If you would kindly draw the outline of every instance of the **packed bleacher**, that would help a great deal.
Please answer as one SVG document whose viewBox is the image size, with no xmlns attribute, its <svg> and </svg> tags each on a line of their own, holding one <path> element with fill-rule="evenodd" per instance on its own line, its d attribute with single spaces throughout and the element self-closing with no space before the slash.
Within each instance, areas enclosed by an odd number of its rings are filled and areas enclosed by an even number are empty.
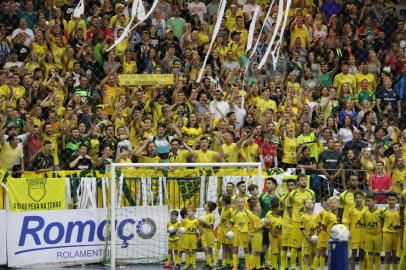
<svg viewBox="0 0 406 270">
<path fill-rule="evenodd" d="M 180 162 L 261 162 L 266 169 L 281 168 L 297 168 L 297 172 L 309 174 L 312 186 L 320 186 L 323 193 L 344 189 L 350 176 L 357 175 L 360 180 L 360 187 L 381 193 L 402 191 L 405 177 L 406 139 L 405 95 L 406 89 L 406 36 L 405 17 L 406 5 L 404 1 L 359 1 L 355 0 L 293 1 L 288 13 L 288 23 L 282 36 L 277 36 L 275 40 L 283 39 L 275 68 L 271 56 L 262 69 L 257 68 L 270 42 L 276 23 L 278 3 L 274 3 L 270 16 L 265 17 L 271 1 L 253 0 L 230 0 L 205 68 L 201 82 L 197 82 L 200 69 L 207 52 L 218 13 L 219 0 L 160 0 L 152 15 L 133 30 L 112 50 L 107 51 L 121 35 L 130 20 L 132 1 L 85 0 L 85 14 L 79 18 L 74 16 L 77 0 L 5 0 L 0 2 L 0 93 L 1 129 L 0 167 L 8 170 L 12 176 L 18 177 L 25 171 L 47 172 L 61 170 L 103 170 L 111 162 L 140 163 Z M 137 85 L 121 85 L 119 78 L 120 74 L 173 74 L 173 84 Z M 256 4 L 261 6 L 254 33 L 255 52 L 246 51 L 248 32 Z M 143 1 L 148 11 L 153 1 Z"/>
</svg>

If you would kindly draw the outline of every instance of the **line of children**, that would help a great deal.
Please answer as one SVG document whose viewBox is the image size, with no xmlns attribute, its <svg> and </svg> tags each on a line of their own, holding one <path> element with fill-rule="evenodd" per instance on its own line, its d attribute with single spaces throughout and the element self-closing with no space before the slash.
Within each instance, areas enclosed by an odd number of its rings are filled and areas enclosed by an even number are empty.
<svg viewBox="0 0 406 270">
<path fill-rule="evenodd" d="M 286 252 L 290 252 L 290 269 L 296 269 L 296 259 L 298 259 L 301 269 L 324 269 L 327 256 L 327 251 L 331 228 L 338 223 L 343 215 L 338 211 L 339 197 L 328 197 L 322 198 L 321 204 L 323 208 L 318 214 L 314 214 L 314 193 L 306 187 L 306 179 L 299 176 L 297 189 L 294 181 L 287 181 L 288 193 L 271 199 L 269 210 L 264 219 L 260 199 L 255 197 L 248 199 L 248 205 L 245 197 L 237 197 L 234 202 L 230 195 L 225 194 L 221 198 L 220 220 L 217 232 L 217 238 L 222 250 L 222 266 L 226 269 L 237 269 L 240 264 L 239 259 L 240 250 L 244 252 L 244 256 L 246 269 L 260 269 L 263 265 L 259 259 L 263 250 L 263 230 L 267 229 L 270 246 L 268 250 L 270 261 L 269 269 L 288 269 Z M 401 257 L 401 270 L 406 269 L 405 260 L 405 251 L 400 248 L 402 243 L 405 248 L 405 238 L 398 233 L 404 230 L 404 207 L 406 203 L 406 190 L 401 193 L 400 212 L 396 205 L 398 200 L 396 193 L 387 193 L 388 203 L 387 208 L 378 208 L 376 204 L 376 195 L 371 192 L 365 195 L 363 191 L 357 190 L 352 190 L 354 205 L 345 212 L 345 222 L 350 231 L 349 247 L 351 254 L 349 259 L 350 269 L 355 269 L 355 263 L 358 257 L 360 270 L 380 269 L 381 263 L 380 252 L 385 252 L 384 270 L 398 269 L 399 257 Z M 196 270 L 196 257 L 197 243 L 200 236 L 205 255 L 208 268 L 215 267 L 217 263 L 214 259 L 213 251 L 215 246 L 214 225 L 215 221 L 214 212 L 217 206 L 215 202 L 207 202 L 205 206 L 205 214 L 199 219 L 195 218 L 196 209 L 191 206 L 181 210 L 182 222 L 177 221 L 179 213 L 175 210 L 171 212 L 171 220 L 167 223 L 168 235 L 168 258 L 166 267 L 170 266 L 172 259 L 176 269 L 180 267 L 182 253 L 185 253 L 186 266 Z M 251 186 L 250 191 L 255 194 L 254 189 L 259 187 Z M 302 256 L 297 252 L 302 251 Z"/>
</svg>

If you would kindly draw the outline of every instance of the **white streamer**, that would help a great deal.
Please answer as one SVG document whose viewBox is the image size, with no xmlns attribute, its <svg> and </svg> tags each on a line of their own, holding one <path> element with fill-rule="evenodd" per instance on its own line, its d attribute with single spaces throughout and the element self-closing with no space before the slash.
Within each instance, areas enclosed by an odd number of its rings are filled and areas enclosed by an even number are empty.
<svg viewBox="0 0 406 270">
<path fill-rule="evenodd" d="M 126 38 L 132 29 L 131 30 L 131 26 L 137 15 L 138 7 L 141 0 L 134 0 L 131 11 L 131 19 L 124 29 L 124 30 L 118 39 L 116 39 L 113 45 L 106 50 L 107 52 L 114 48 L 115 47 L 122 41 Z"/>
<path fill-rule="evenodd" d="M 139 21 L 132 27 L 130 31 L 132 31 L 139 25 L 147 19 L 152 13 L 155 9 L 159 1 L 160 0 L 155 0 L 147 14 L 145 14 L 145 8 L 144 7 L 142 3 L 142 0 L 139 0 L 139 1 L 142 6 L 142 7 L 139 8 L 144 10 L 144 12 L 143 10 L 144 16 L 143 14 L 138 14 L 138 17 Z M 142 13 L 142 11 L 140 12 Z"/>
<path fill-rule="evenodd" d="M 282 20 L 283 14 L 283 8 L 284 0 L 280 0 L 278 8 L 278 14 L 276 24 L 274 28 L 272 36 L 267 48 L 267 49 L 259 64 L 257 68 L 260 69 L 263 67 L 267 60 L 272 48 L 272 46 L 279 31 L 278 31 Z M 285 12 L 288 12 L 290 10 L 285 10 Z M 288 0 L 289 3 L 292 0 Z"/>
<path fill-rule="evenodd" d="M 248 36 L 247 41 L 247 46 L 246 50 L 247 52 L 251 49 L 253 41 L 253 39 L 257 18 L 261 9 L 260 6 L 257 5 L 255 8 L 253 17 L 250 24 Z"/>
<path fill-rule="evenodd" d="M 210 44 L 206 55 L 202 66 L 199 72 L 199 74 L 196 82 L 199 83 L 201 81 L 203 74 L 208 58 L 210 54 L 216 37 L 219 31 L 224 13 L 226 5 L 227 0 L 221 0 L 220 6 L 217 19 L 213 32 Z"/>
<path fill-rule="evenodd" d="M 273 58 L 273 63 L 274 69 L 276 69 L 276 65 L 279 57 L 279 53 L 281 48 L 283 44 L 283 40 L 285 28 L 287 23 L 288 15 L 291 3 L 291 0 L 287 0 L 287 5 L 285 9 L 284 19 L 280 33 L 280 37 L 274 49 L 271 53 Z M 275 54 L 276 51 L 276 56 Z"/>
<path fill-rule="evenodd" d="M 80 0 L 78 4 L 75 8 L 73 12 L 73 17 L 80 18 L 81 18 L 81 17 L 84 13 L 84 0 Z"/>
</svg>

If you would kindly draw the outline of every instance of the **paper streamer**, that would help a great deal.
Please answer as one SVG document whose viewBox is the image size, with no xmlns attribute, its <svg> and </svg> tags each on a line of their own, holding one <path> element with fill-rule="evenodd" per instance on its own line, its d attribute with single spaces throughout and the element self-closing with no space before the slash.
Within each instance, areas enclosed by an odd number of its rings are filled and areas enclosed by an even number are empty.
<svg viewBox="0 0 406 270">
<path fill-rule="evenodd" d="M 247 46 L 246 51 L 248 52 L 251 48 L 252 46 L 254 33 L 256 21 L 257 21 L 257 18 L 261 9 L 260 6 L 257 5 L 255 8 L 253 17 L 250 24 L 248 36 L 247 41 Z"/>
<path fill-rule="evenodd" d="M 214 44 L 215 39 L 219 31 L 224 13 L 226 5 L 227 0 L 221 0 L 221 3 L 220 3 L 218 15 L 213 32 L 210 44 L 206 55 L 202 66 L 199 72 L 199 74 L 196 82 L 199 83 L 201 81 L 206 64 L 209 56 L 211 52 L 212 48 Z"/>
<path fill-rule="evenodd" d="M 272 0 L 271 4 L 269 8 L 265 17 L 264 22 L 262 26 L 257 40 L 251 53 L 249 57 L 249 62 L 248 60 L 247 67 L 251 58 L 252 59 L 253 56 L 259 44 L 260 38 L 265 27 L 266 23 L 265 23 L 267 19 L 270 15 L 270 13 L 273 7 L 274 3 L 275 0 Z"/>
<path fill-rule="evenodd" d="M 285 9 L 284 19 L 280 33 L 280 37 L 277 43 L 277 44 L 272 52 L 271 52 L 273 64 L 274 69 L 276 69 L 276 65 L 278 60 L 280 50 L 283 44 L 283 40 L 285 28 L 287 23 L 288 15 L 291 3 L 291 0 L 287 0 L 287 5 Z M 276 51 L 276 55 L 275 53 Z"/>
<path fill-rule="evenodd" d="M 139 25 L 149 17 L 155 9 L 157 5 L 159 2 L 159 0 L 155 0 L 153 4 L 152 5 L 151 9 L 149 10 L 147 14 L 145 14 L 145 9 L 142 3 L 142 0 L 139 0 L 139 2 L 142 6 L 141 8 L 140 6 L 141 12 L 142 13 L 143 11 L 143 14 L 137 14 L 139 21 L 129 30 L 132 31 Z"/>
<path fill-rule="evenodd" d="M 141 0 L 134 0 L 131 11 L 131 19 L 124 29 L 123 33 L 121 35 L 118 39 L 116 39 L 113 45 L 106 50 L 107 52 L 114 48 L 115 47 L 122 41 L 125 39 L 130 32 L 131 30 L 130 28 L 137 15 L 138 7 Z"/>
<path fill-rule="evenodd" d="M 84 0 L 80 0 L 78 4 L 75 8 L 73 12 L 73 17 L 80 18 L 81 18 L 81 17 L 84 13 Z"/>
<path fill-rule="evenodd" d="M 270 41 L 263 57 L 258 65 L 258 67 L 256 68 L 260 69 L 264 66 L 272 49 L 272 46 L 279 31 L 278 31 L 282 20 L 283 14 L 283 10 L 284 0 L 280 0 L 279 2 L 277 19 L 275 27 Z M 291 6 L 290 5 L 286 7 L 288 8 Z M 284 12 L 288 12 L 289 9 L 286 11 Z M 289 3 L 290 0 L 288 0 Z"/>
</svg>

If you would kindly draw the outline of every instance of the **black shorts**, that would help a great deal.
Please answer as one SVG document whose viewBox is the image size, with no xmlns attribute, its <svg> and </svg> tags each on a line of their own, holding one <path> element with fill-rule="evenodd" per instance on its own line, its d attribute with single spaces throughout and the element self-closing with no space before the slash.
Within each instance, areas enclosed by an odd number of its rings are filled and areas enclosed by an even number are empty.
<svg viewBox="0 0 406 270">
<path fill-rule="evenodd" d="M 263 231 L 263 245 L 265 245 L 269 246 L 270 241 L 269 238 L 269 230 L 268 228 L 264 228 Z"/>
</svg>

